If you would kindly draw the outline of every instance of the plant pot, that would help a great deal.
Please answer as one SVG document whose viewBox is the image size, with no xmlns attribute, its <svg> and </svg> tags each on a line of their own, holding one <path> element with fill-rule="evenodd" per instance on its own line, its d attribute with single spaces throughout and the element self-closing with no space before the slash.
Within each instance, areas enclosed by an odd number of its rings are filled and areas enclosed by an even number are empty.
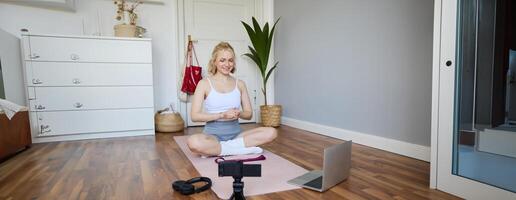
<svg viewBox="0 0 516 200">
<path fill-rule="evenodd" d="M 184 121 L 179 113 L 159 113 L 159 112 L 155 114 L 155 127 L 157 132 L 178 132 L 183 130 L 184 128 Z"/>
<path fill-rule="evenodd" d="M 136 37 L 139 35 L 137 26 L 133 25 L 121 24 L 114 26 L 115 36 L 118 37 Z"/>
<path fill-rule="evenodd" d="M 276 127 L 280 126 L 281 120 L 282 105 L 263 105 L 261 106 L 260 107 L 261 119 L 263 126 L 270 127 Z"/>
</svg>

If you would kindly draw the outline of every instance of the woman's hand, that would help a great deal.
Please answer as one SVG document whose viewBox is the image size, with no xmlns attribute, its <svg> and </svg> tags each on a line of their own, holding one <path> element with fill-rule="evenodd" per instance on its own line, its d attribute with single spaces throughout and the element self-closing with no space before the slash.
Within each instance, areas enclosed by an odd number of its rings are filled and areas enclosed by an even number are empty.
<svg viewBox="0 0 516 200">
<path fill-rule="evenodd" d="M 235 108 L 231 109 L 221 113 L 221 119 L 228 120 L 234 120 L 239 118 L 240 114 L 240 110 Z"/>
</svg>

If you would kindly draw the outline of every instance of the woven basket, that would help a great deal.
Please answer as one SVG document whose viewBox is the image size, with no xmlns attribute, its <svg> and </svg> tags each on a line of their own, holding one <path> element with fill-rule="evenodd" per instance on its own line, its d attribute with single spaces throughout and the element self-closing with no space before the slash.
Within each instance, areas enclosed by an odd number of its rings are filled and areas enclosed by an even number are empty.
<svg viewBox="0 0 516 200">
<path fill-rule="evenodd" d="M 261 106 L 260 107 L 261 115 L 261 119 L 263 126 L 270 127 L 276 127 L 280 126 L 281 120 L 282 106 L 280 105 L 263 105 Z"/>
<path fill-rule="evenodd" d="M 118 37 L 137 37 L 138 35 L 137 27 L 134 25 L 118 24 L 120 25 L 115 25 L 114 28 L 115 36 Z"/>
<path fill-rule="evenodd" d="M 156 131 L 159 132 L 178 132 L 183 130 L 184 128 L 184 121 L 179 113 L 161 113 L 159 112 L 155 114 L 155 123 Z"/>
</svg>

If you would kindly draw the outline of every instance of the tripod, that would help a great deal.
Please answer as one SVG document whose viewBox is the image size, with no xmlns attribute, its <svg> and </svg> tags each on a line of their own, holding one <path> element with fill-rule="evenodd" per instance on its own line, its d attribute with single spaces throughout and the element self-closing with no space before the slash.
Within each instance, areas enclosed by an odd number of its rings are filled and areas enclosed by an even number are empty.
<svg viewBox="0 0 516 200">
<path fill-rule="evenodd" d="M 230 200 L 245 200 L 245 195 L 244 197 L 243 191 L 244 183 L 241 181 L 242 177 L 243 176 L 234 176 L 233 189 L 233 193 L 229 199 Z"/>
<path fill-rule="evenodd" d="M 232 160 L 230 161 L 226 161 L 218 162 L 219 177 L 226 176 L 232 176 L 234 180 L 233 185 L 233 193 L 229 199 L 230 200 L 245 200 L 245 197 L 243 193 L 244 183 L 241 181 L 243 177 L 261 177 L 261 165 L 257 164 L 243 164 L 244 161 L 240 160 Z M 261 156 L 263 157 L 262 161 L 265 157 Z M 246 160 L 249 161 L 251 160 Z"/>
</svg>

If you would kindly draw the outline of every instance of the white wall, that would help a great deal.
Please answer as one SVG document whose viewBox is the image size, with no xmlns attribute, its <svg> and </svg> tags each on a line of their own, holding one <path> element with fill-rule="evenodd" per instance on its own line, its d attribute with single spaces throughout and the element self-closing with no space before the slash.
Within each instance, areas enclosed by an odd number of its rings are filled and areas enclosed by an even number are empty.
<svg viewBox="0 0 516 200">
<path fill-rule="evenodd" d="M 2 69 L 3 85 L 0 85 L 5 91 L 5 99 L 6 99 L 19 105 L 26 105 L 25 94 L 23 84 L 22 65 L 21 61 L 20 48 L 20 42 L 19 38 L 12 34 L 6 32 L 0 29 L 0 60 L 2 65 Z"/>
<path fill-rule="evenodd" d="M 284 117 L 301 121 L 340 129 L 344 132 L 362 133 L 363 135 L 376 136 L 425 147 L 430 147 L 432 64 L 432 49 L 433 11 L 432 0 L 326 0 L 322 1 L 304 0 L 275 0 L 275 17 L 282 17 L 277 28 L 275 57 L 279 64 L 276 73 L 275 87 L 276 103 L 283 105 Z"/>
<path fill-rule="evenodd" d="M 27 28 L 31 33 L 73 35 L 92 35 L 113 36 L 113 27 L 116 23 L 115 16 L 116 9 L 112 1 L 106 0 L 76 0 L 76 12 L 69 12 L 32 7 L 28 7 L 4 3 L 0 3 L 0 28 L 20 38 L 20 29 Z M 177 58 L 177 4 L 176 0 L 164 0 L 164 4 L 142 4 L 136 9 L 139 16 L 139 25 L 147 29 L 146 37 L 153 38 L 154 87 L 155 105 L 155 109 L 160 109 L 172 102 L 177 102 L 177 97 L 176 90 L 177 86 L 176 75 L 178 63 Z"/>
</svg>

